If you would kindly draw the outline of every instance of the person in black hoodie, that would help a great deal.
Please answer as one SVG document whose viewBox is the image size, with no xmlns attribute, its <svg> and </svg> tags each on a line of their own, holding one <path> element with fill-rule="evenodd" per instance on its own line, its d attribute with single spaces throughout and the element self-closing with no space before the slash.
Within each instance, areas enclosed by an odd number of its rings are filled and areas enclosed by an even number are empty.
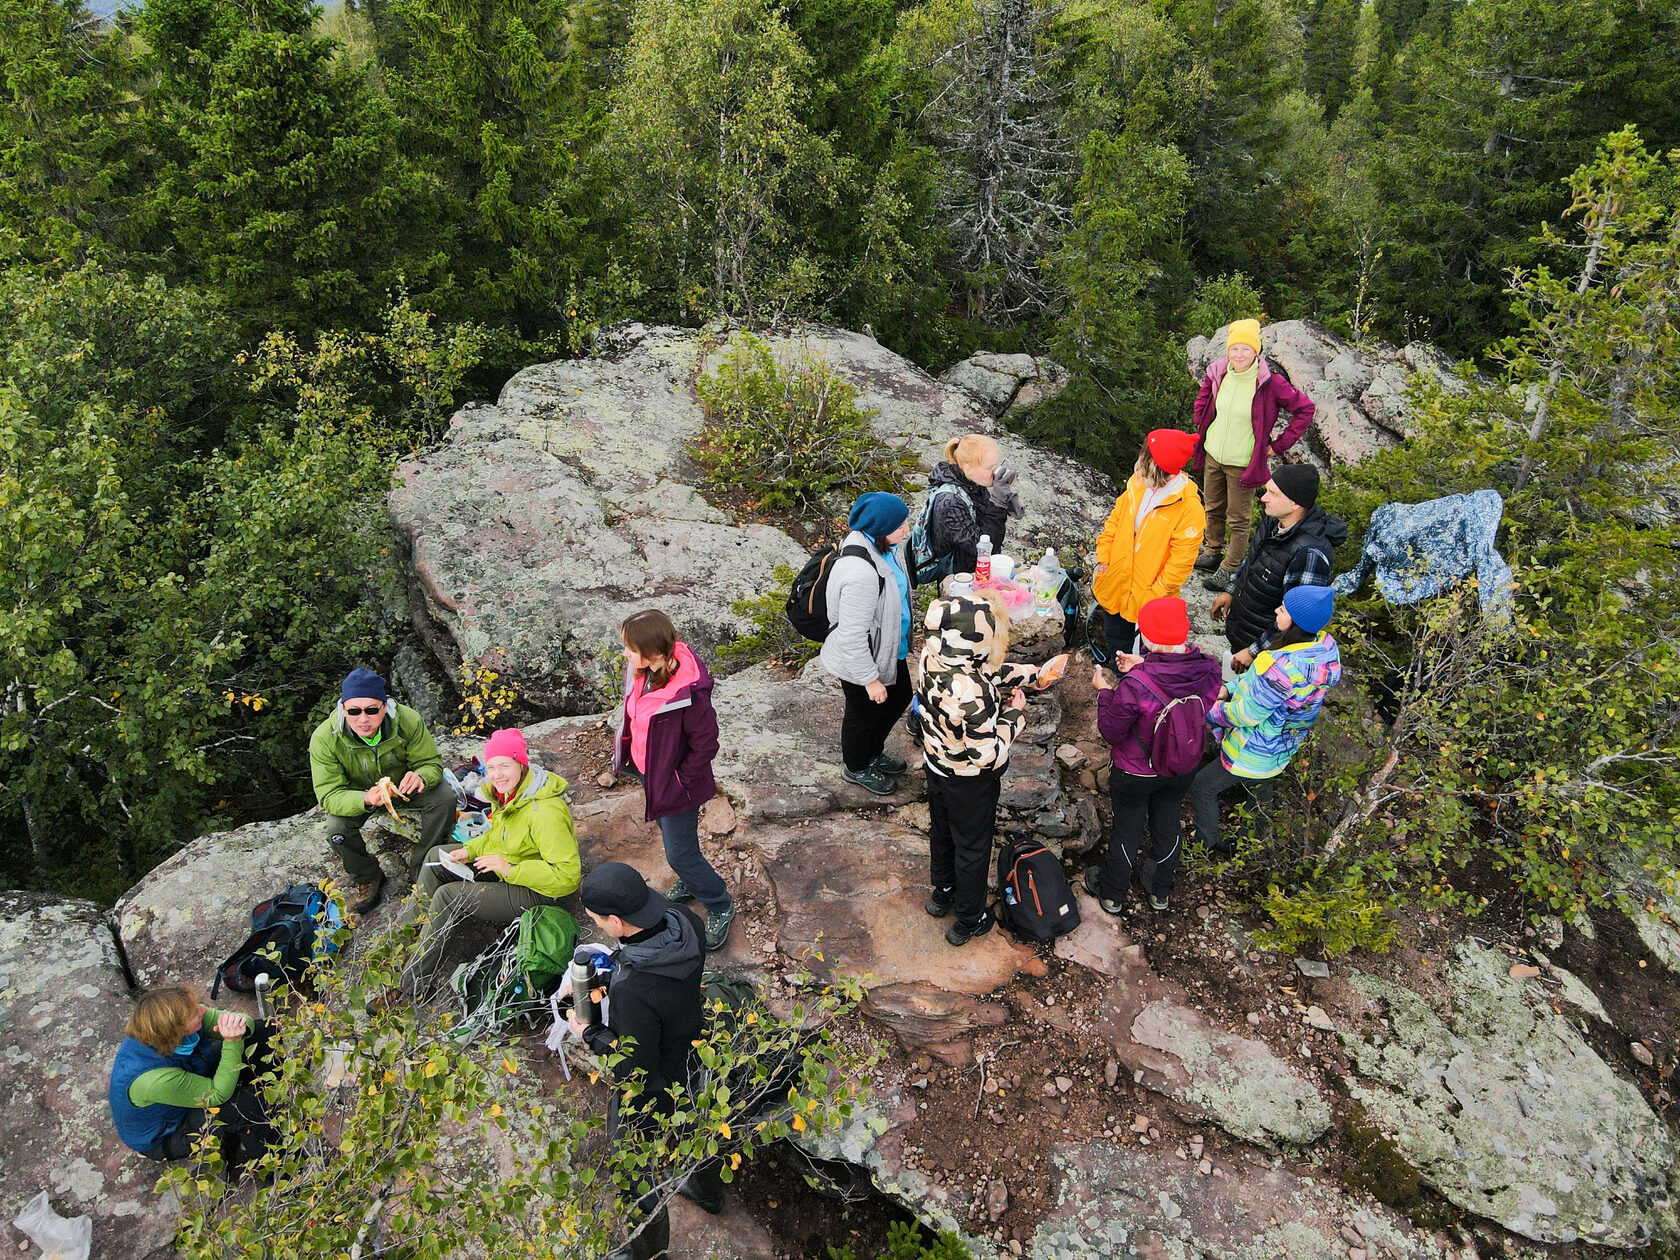
<svg viewBox="0 0 1680 1260">
<path fill-rule="evenodd" d="M 1348 538 L 1348 524 L 1317 505 L 1320 479 L 1317 469 L 1308 463 L 1278 464 L 1262 495 L 1263 518 L 1251 541 L 1247 557 L 1227 587 L 1221 574 L 1212 575 L 1203 585 L 1222 592 L 1213 601 L 1209 613 L 1215 621 L 1224 621 L 1232 653 L 1232 667 L 1245 670 L 1279 630 L 1275 614 L 1286 592 L 1298 586 L 1329 586 L 1336 548 Z"/>
<path fill-rule="evenodd" d="M 704 961 L 704 927 L 697 915 L 657 893 L 627 864 L 609 861 L 589 871 L 578 890 L 586 912 L 600 930 L 619 942 L 606 991 L 609 1023 L 584 1024 L 574 1010 L 567 1016 L 572 1030 L 598 1055 L 627 1052 L 613 1071 L 619 1084 L 639 1077 L 642 1091 L 621 1109 L 616 1089 L 609 1105 L 608 1132 L 615 1140 L 622 1130 L 646 1129 L 649 1115 L 670 1115 L 675 1107 L 668 1087 L 689 1081 L 691 1045 L 702 1035 L 703 1009 L 701 986 Z M 649 1218 L 625 1249 L 614 1253 L 608 1260 L 653 1260 L 668 1253 L 670 1229 L 667 1208 L 655 1192 L 642 1193 L 635 1206 Z M 722 1210 L 722 1185 L 715 1160 L 693 1171 L 678 1191 L 713 1214 Z"/>
<path fill-rule="evenodd" d="M 951 556 L 950 573 L 973 572 L 980 535 L 989 536 L 995 553 L 1002 551 L 1007 520 L 1021 517 L 1025 511 L 1012 485 L 1016 473 L 1000 464 L 1002 451 L 995 440 L 981 434 L 972 433 L 947 441 L 943 458 L 929 474 L 928 534 L 933 557 Z"/>
</svg>

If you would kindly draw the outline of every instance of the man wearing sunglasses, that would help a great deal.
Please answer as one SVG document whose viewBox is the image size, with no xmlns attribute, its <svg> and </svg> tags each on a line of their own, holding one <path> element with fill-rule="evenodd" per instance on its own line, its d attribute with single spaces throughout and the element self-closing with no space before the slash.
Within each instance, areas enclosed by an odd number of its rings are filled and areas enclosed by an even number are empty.
<svg viewBox="0 0 1680 1260">
<path fill-rule="evenodd" d="M 339 706 L 314 730 L 309 746 L 314 793 L 327 816 L 325 836 L 355 886 L 350 909 L 358 914 L 370 912 L 381 900 L 385 877 L 377 859 L 368 852 L 361 830 L 369 813 L 383 810 L 386 802 L 378 786 L 387 777 L 406 800 L 391 803 L 420 816 L 420 839 L 409 856 L 410 875 L 416 874 L 426 852 L 447 841 L 456 818 L 456 794 L 444 781 L 441 755 L 421 716 L 413 708 L 388 701 L 385 680 L 371 670 L 357 667 L 343 681 Z"/>
</svg>

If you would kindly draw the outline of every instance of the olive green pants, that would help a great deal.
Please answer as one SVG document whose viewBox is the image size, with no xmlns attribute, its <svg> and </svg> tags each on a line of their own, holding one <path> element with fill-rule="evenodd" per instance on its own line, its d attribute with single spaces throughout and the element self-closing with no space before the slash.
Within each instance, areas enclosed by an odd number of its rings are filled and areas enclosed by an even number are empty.
<svg viewBox="0 0 1680 1260">
<path fill-rule="evenodd" d="M 440 782 L 401 807 L 399 812 L 420 815 L 420 841 L 411 849 L 407 864 L 411 876 L 417 875 L 423 856 L 433 847 L 448 842 L 456 819 L 457 799 L 454 790 L 446 783 Z M 328 815 L 325 821 L 324 834 L 330 851 L 341 861 L 347 875 L 353 883 L 369 883 L 382 874 L 377 858 L 368 852 L 362 830 L 372 813 L 365 813 L 358 817 Z"/>
<path fill-rule="evenodd" d="M 539 905 L 559 905 L 559 900 L 542 895 L 529 888 L 485 876 L 473 881 L 463 881 L 436 863 L 455 847 L 438 846 L 426 851 L 417 884 L 418 897 L 411 901 L 401 922 L 413 922 L 422 912 L 430 912 L 417 955 L 406 967 L 401 978 L 401 991 L 417 998 L 426 995 L 444 958 L 454 931 L 469 920 L 505 925 L 517 920 L 526 908 Z"/>
</svg>

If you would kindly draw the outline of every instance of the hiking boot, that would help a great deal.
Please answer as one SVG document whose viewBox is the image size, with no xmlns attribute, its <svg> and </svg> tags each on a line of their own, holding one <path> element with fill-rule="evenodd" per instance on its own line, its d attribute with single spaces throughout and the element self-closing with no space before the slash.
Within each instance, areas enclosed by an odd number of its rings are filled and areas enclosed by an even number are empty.
<svg viewBox="0 0 1680 1260">
<path fill-rule="evenodd" d="M 897 776 L 906 773 L 908 769 L 908 763 L 903 759 L 883 753 L 877 756 L 868 768 L 871 771 L 890 776 Z"/>
<path fill-rule="evenodd" d="M 961 946 L 973 939 L 984 935 L 992 929 L 995 919 L 988 910 L 981 921 L 972 925 L 965 925 L 959 921 L 952 924 L 947 930 L 945 936 L 948 943 L 953 946 Z"/>
<path fill-rule="evenodd" d="M 891 778 L 871 767 L 857 773 L 846 767 L 842 767 L 842 775 L 844 779 L 860 786 L 877 795 L 890 795 L 896 790 L 896 786 Z"/>
<path fill-rule="evenodd" d="M 665 894 L 667 900 L 674 903 L 689 902 L 695 899 L 694 894 L 688 888 L 684 880 L 679 878 Z"/>
<path fill-rule="evenodd" d="M 1220 566 L 1223 555 L 1222 551 L 1204 551 L 1200 553 L 1194 563 L 1194 570 L 1204 572 L 1211 572 Z"/>
<path fill-rule="evenodd" d="M 1151 908 L 1156 911 L 1165 911 L 1169 909 L 1169 899 L 1166 895 L 1161 895 L 1151 892 L 1149 896 L 1149 900 Z"/>
<path fill-rule="evenodd" d="M 943 918 L 951 911 L 954 900 L 954 887 L 935 887 L 923 907 L 927 914 L 935 918 Z"/>
<path fill-rule="evenodd" d="M 1204 589 L 1219 593 L 1230 593 L 1233 589 L 1235 582 L 1235 571 L 1226 570 L 1221 568 L 1216 570 L 1203 580 L 1202 584 Z"/>
<path fill-rule="evenodd" d="M 354 899 L 349 908 L 352 913 L 362 915 L 369 913 L 381 903 L 385 882 L 385 877 L 382 871 L 370 881 L 356 884 L 354 890 Z"/>
<path fill-rule="evenodd" d="M 720 911 L 708 908 L 706 915 L 705 946 L 707 952 L 714 952 L 722 948 L 729 936 L 732 924 L 736 916 L 736 908 L 732 905 Z"/>
<path fill-rule="evenodd" d="M 1082 880 L 1083 889 L 1095 899 L 1104 912 L 1113 916 L 1121 916 L 1125 910 L 1120 901 L 1105 897 L 1101 891 L 1096 867 L 1085 868 Z"/>
</svg>

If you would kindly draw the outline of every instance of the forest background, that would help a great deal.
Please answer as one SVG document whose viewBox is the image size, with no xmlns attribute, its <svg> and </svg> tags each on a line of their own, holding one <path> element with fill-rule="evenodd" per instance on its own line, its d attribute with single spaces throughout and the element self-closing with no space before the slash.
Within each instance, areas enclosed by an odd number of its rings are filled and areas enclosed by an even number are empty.
<svg viewBox="0 0 1680 1260">
<path fill-rule="evenodd" d="M 1674 826 L 1673 491 L 1680 195 L 1666 147 L 1680 138 L 1680 23 L 1674 3 L 1607 0 L 362 0 L 324 12 L 298 0 L 158 0 L 102 18 L 74 0 L 0 0 L 0 781 L 0 879 L 108 899 L 196 833 L 307 804 L 306 741 L 348 665 L 390 656 L 392 571 L 382 500 L 394 459 L 435 439 L 452 408 L 531 362 L 584 352 L 595 329 L 623 318 L 689 323 L 801 316 L 862 328 L 934 372 L 977 349 L 1046 352 L 1071 368 L 1069 388 L 1020 422 L 1025 434 L 1123 478 L 1144 430 L 1188 421 L 1183 341 L 1240 314 L 1313 318 L 1354 339 L 1429 340 L 1482 371 L 1462 394 L 1419 397 L 1415 441 L 1344 480 L 1337 502 L 1360 531 L 1376 503 L 1494 485 L 1508 496 L 1508 552 L 1523 578 L 1516 633 L 1490 640 L 1457 604 L 1413 620 L 1372 605 L 1347 650 L 1364 655 L 1363 744 L 1317 770 L 1287 857 L 1329 900 L 1286 910 L 1323 926 L 1412 890 L 1476 900 L 1444 874 L 1482 848 L 1518 874 L 1534 905 L 1563 910 L 1603 885 L 1609 856 L 1664 846 Z M 1325 855 L 1376 829 L 1357 866 Z"/>
</svg>

